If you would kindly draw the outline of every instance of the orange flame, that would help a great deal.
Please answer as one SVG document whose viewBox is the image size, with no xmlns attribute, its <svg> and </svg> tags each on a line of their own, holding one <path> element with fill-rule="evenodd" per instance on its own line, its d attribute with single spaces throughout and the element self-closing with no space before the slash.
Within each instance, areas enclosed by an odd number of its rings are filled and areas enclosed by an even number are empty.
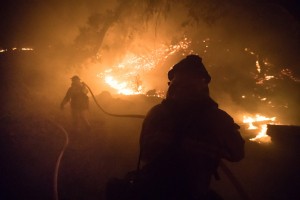
<svg viewBox="0 0 300 200">
<path fill-rule="evenodd" d="M 142 56 L 129 52 L 123 57 L 122 61 L 115 65 L 111 68 L 106 70 L 102 73 L 96 75 L 103 78 L 106 84 L 108 84 L 112 88 L 116 90 L 118 94 L 131 95 L 138 94 L 142 94 L 146 93 L 146 89 L 142 84 L 139 78 L 143 74 L 152 70 L 160 64 L 164 62 L 170 56 L 182 50 L 187 50 L 192 42 L 185 37 L 176 44 L 172 45 L 161 45 L 161 47 L 154 50 L 149 53 Z"/>
<path fill-rule="evenodd" d="M 258 135 L 257 133 L 256 137 L 250 139 L 251 141 L 264 142 L 271 142 L 271 137 L 266 134 L 267 132 L 267 123 L 272 124 L 274 124 L 276 117 L 272 117 L 270 118 L 257 114 L 256 113 L 255 117 L 243 116 L 243 123 L 248 124 L 248 130 L 255 130 L 255 129 L 259 130 Z M 259 125 L 254 125 L 254 123 L 258 124 Z"/>
</svg>

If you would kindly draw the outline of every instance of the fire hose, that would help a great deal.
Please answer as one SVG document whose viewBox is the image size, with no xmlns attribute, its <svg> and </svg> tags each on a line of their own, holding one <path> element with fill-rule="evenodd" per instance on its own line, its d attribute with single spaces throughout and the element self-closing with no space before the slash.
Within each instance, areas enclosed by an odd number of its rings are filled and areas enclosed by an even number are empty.
<svg viewBox="0 0 300 200">
<path fill-rule="evenodd" d="M 82 82 L 88 89 L 91 94 L 94 101 L 100 110 L 104 113 L 110 116 L 116 117 L 120 117 L 135 118 L 139 118 L 144 119 L 145 117 L 145 115 L 128 114 L 113 114 L 108 112 L 103 109 L 97 101 L 92 91 L 88 85 L 83 82 Z"/>
<path fill-rule="evenodd" d="M 241 198 L 241 199 L 245 200 L 249 200 L 248 194 L 246 192 L 243 188 L 241 184 L 232 172 L 222 160 L 221 160 L 219 164 L 220 168 L 223 172 L 226 175 L 233 185 Z M 109 113 L 102 108 L 97 101 L 92 91 L 89 86 L 85 83 L 83 81 L 83 83 L 88 89 L 92 96 L 94 101 L 101 111 L 108 115 L 116 117 L 124 117 L 135 118 L 139 118 L 144 119 L 145 117 L 145 115 L 126 114 L 126 115 L 115 114 Z M 141 152 L 140 153 L 137 166 L 137 169 L 139 169 Z"/>
<path fill-rule="evenodd" d="M 60 153 L 56 162 L 53 181 L 53 186 L 54 200 L 59 200 L 58 189 L 58 177 L 60 165 L 62 158 L 67 147 L 69 143 L 69 140 L 68 133 L 63 126 L 51 119 L 46 119 L 49 121 L 54 125 L 60 130 L 64 133 L 65 137 L 65 143 Z M 90 92 L 92 96 L 94 101 L 101 111 L 106 114 L 110 116 L 117 117 L 122 117 L 137 118 L 144 119 L 145 117 L 144 115 L 126 114 L 116 114 L 110 113 L 103 109 L 97 101 L 92 91 L 88 85 L 83 82 L 83 84 L 87 87 Z"/>
<path fill-rule="evenodd" d="M 221 160 L 219 164 L 220 169 L 223 171 L 223 172 L 228 178 L 235 188 L 241 199 L 245 200 L 249 200 L 250 199 L 248 195 L 244 189 L 241 184 L 232 172 L 222 160 Z"/>
<path fill-rule="evenodd" d="M 53 182 L 54 190 L 54 200 L 59 200 L 58 189 L 58 176 L 60 164 L 61 161 L 64 153 L 69 143 L 69 141 L 68 132 L 61 125 L 54 121 L 50 119 L 47 119 L 51 122 L 56 126 L 64 133 L 65 137 L 65 143 L 62 149 L 56 162 L 54 176 L 54 184 Z M 232 183 L 240 197 L 244 200 L 249 200 L 248 194 L 246 193 L 241 184 L 232 172 L 226 165 L 223 161 L 220 161 L 220 168 Z M 104 113 L 110 116 L 116 117 L 137 118 L 144 119 L 146 115 L 128 114 L 116 114 L 110 113 L 103 109 L 98 102 L 95 97 L 91 89 L 88 85 L 83 82 L 83 83 L 88 89 L 91 94 L 94 101 L 100 110 Z M 140 159 L 141 153 L 139 156 L 138 163 L 138 167 L 136 168 L 139 168 L 140 163 Z"/>
<path fill-rule="evenodd" d="M 65 143 L 60 153 L 56 162 L 53 181 L 53 186 L 54 200 L 59 200 L 58 189 L 58 177 L 60 165 L 63 155 L 69 143 L 69 140 L 68 133 L 63 126 L 62 126 L 58 123 L 50 119 L 46 119 L 48 120 L 60 130 L 64 133 L 65 139 Z"/>
</svg>

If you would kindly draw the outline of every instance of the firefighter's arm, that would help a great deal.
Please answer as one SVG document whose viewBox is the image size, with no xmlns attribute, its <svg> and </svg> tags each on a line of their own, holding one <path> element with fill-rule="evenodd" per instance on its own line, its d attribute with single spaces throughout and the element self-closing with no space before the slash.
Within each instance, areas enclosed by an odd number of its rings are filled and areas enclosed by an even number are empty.
<svg viewBox="0 0 300 200">
<path fill-rule="evenodd" d="M 82 91 L 84 94 L 88 94 L 89 91 L 85 83 L 83 82 L 82 81 L 83 88 L 82 86 Z"/>
<path fill-rule="evenodd" d="M 215 122 L 218 125 L 212 127 L 217 138 L 220 149 L 220 154 L 221 158 L 225 159 L 232 162 L 237 162 L 243 159 L 245 155 L 244 146 L 245 142 L 241 135 L 239 130 L 240 128 L 234 121 L 232 117 L 229 114 L 222 110 L 219 109 L 213 114 Z"/>
<path fill-rule="evenodd" d="M 63 110 L 65 105 L 66 104 L 70 101 L 71 97 L 71 91 L 69 88 L 63 100 L 60 105 L 61 110 Z"/>
<path fill-rule="evenodd" d="M 223 130 L 227 130 L 224 132 L 223 139 L 223 146 L 222 157 L 227 160 L 233 162 L 237 162 L 243 159 L 245 155 L 244 146 L 245 142 L 241 136 L 240 132 L 239 131 L 239 126 L 233 122 L 233 119 L 232 122 L 227 125 Z"/>
<path fill-rule="evenodd" d="M 161 124 L 162 124 L 164 120 L 162 119 L 163 117 L 160 106 L 155 106 L 149 111 L 144 120 L 141 132 L 140 139 L 141 156 L 141 160 L 147 163 L 151 161 L 157 157 L 163 150 L 167 145 L 167 143 L 171 141 L 170 140 L 166 131 L 162 129 Z"/>
</svg>

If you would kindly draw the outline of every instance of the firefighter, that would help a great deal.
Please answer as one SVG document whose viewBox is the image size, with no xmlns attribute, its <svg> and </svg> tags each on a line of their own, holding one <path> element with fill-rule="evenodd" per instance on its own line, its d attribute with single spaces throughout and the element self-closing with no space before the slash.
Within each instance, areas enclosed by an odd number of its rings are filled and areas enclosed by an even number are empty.
<svg viewBox="0 0 300 200">
<path fill-rule="evenodd" d="M 218 108 L 218 104 L 209 96 L 209 85 L 211 78 L 204 66 L 200 57 L 196 55 L 189 55 L 178 63 L 168 72 L 169 86 L 166 98 L 159 104 L 150 109 L 143 123 L 140 138 L 141 158 L 142 166 L 141 173 L 144 177 L 148 177 L 145 184 L 147 187 L 145 194 L 141 199 L 180 200 L 221 199 L 221 197 L 210 189 L 210 180 L 216 172 L 221 159 L 225 159 L 232 162 L 237 162 L 244 158 L 244 141 L 241 136 L 239 131 L 239 127 L 234 121 L 232 117 L 224 111 Z"/>
<path fill-rule="evenodd" d="M 71 78 L 72 84 L 71 82 L 71 87 L 68 89 L 66 94 L 60 106 L 61 110 L 63 110 L 65 105 L 66 105 L 69 101 L 71 106 L 72 122 L 74 130 L 79 130 L 82 126 L 88 131 L 90 131 L 91 127 L 88 118 L 87 114 L 88 116 L 89 100 L 87 94 L 88 94 L 88 90 L 87 88 L 80 79 L 79 76 L 76 75 Z"/>
</svg>

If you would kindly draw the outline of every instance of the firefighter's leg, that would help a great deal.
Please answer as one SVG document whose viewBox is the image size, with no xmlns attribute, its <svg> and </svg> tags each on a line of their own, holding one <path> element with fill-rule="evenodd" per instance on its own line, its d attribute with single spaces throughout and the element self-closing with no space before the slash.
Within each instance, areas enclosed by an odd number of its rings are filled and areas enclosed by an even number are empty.
<svg viewBox="0 0 300 200">
<path fill-rule="evenodd" d="M 72 119 L 72 127 L 74 131 L 78 131 L 79 129 L 79 123 L 80 119 L 79 121 L 80 116 L 80 112 L 76 109 L 71 109 Z"/>
<path fill-rule="evenodd" d="M 82 110 L 80 114 L 80 116 L 82 123 L 89 132 L 91 130 L 91 126 L 89 121 L 88 118 L 88 110 L 86 109 L 84 110 Z"/>
</svg>

